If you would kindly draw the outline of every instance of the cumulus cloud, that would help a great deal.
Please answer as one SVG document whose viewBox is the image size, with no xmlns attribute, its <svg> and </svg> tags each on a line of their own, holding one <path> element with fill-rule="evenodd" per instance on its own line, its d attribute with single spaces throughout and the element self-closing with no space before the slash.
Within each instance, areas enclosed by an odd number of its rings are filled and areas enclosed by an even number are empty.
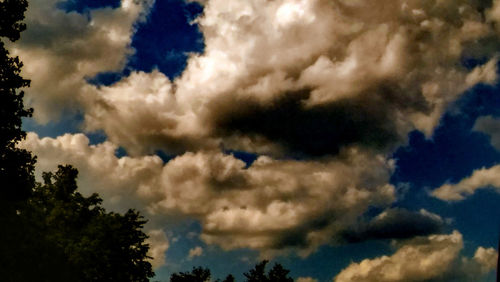
<svg viewBox="0 0 500 282">
<path fill-rule="evenodd" d="M 493 147 L 495 147 L 499 152 L 500 150 L 500 118 L 495 118 L 491 116 L 484 116 L 486 117 L 481 117 L 477 119 L 473 128 L 473 130 L 481 132 L 490 136 L 490 140 Z"/>
<path fill-rule="evenodd" d="M 159 268 L 165 264 L 165 253 L 169 247 L 169 242 L 164 232 L 160 229 L 154 229 L 156 230 L 151 230 L 146 233 L 150 237 L 145 241 L 150 247 L 148 254 L 152 259 L 151 263 L 154 268 Z"/>
<path fill-rule="evenodd" d="M 134 24 L 139 20 L 143 19 L 151 1 L 145 1 L 123 0 L 119 8 L 113 9 L 108 7 L 89 11 L 87 15 L 74 12 L 68 13 L 57 7 L 59 0 L 31 0 L 26 15 L 27 30 L 22 34 L 21 40 L 13 44 L 9 48 L 14 55 L 18 55 L 24 63 L 23 76 L 31 80 L 31 87 L 26 90 L 28 104 L 36 109 L 34 114 L 38 121 L 45 122 L 51 119 L 57 119 L 62 111 L 75 109 L 88 86 L 86 79 L 92 77 L 101 72 L 122 70 L 127 58 L 134 51 L 129 47 L 134 30 Z"/>
<path fill-rule="evenodd" d="M 349 242 L 357 242 L 372 239 L 403 239 L 412 238 L 416 236 L 422 236 L 441 232 L 446 225 L 446 221 L 439 216 L 424 209 L 422 209 L 418 212 L 414 212 L 399 208 L 392 208 L 381 213 L 368 222 L 356 225 L 354 230 L 347 230 L 344 234 L 344 239 Z"/>
<path fill-rule="evenodd" d="M 193 259 L 193 258 L 201 256 L 203 253 L 203 248 L 199 246 L 196 247 L 191 249 L 190 248 L 188 255 L 188 259 Z"/>
<path fill-rule="evenodd" d="M 309 277 L 300 277 L 295 280 L 298 282 L 316 282 L 319 280 Z"/>
<path fill-rule="evenodd" d="M 484 1 L 326 1 L 322 0 L 234 1 L 204 0 L 204 13 L 196 22 L 203 34 L 206 46 L 204 55 L 191 55 L 186 69 L 180 77 L 171 82 L 158 72 L 132 74 L 115 85 L 90 91 L 85 100 L 85 117 L 88 130 L 103 129 L 111 140 L 133 152 L 150 151 L 158 148 L 175 152 L 196 148 L 219 147 L 271 154 L 284 154 L 302 157 L 318 157 L 337 154 L 345 147 L 355 145 L 377 150 L 389 150 L 404 140 L 411 129 L 418 129 L 430 135 L 447 106 L 466 89 L 478 83 L 493 83 L 496 79 L 496 56 L 482 41 L 497 42 L 495 8 Z M 464 56 L 491 57 L 488 62 L 469 71 L 459 63 Z M 153 83 L 157 88 L 136 86 L 146 81 Z M 137 91 L 124 91 L 126 87 Z M 117 129 L 117 119 L 121 128 Z"/>
<path fill-rule="evenodd" d="M 41 139 L 31 132 L 22 146 L 38 155 L 37 171 L 53 170 L 58 163 L 70 163 L 80 169 L 80 186 L 83 191 L 100 193 L 113 208 L 135 207 L 146 212 L 152 219 L 182 215 L 198 219 L 203 229 L 200 237 L 205 243 L 218 245 L 225 249 L 252 248 L 269 255 L 292 249 L 305 256 L 321 245 L 345 239 L 345 230 L 356 230 L 365 237 L 391 237 L 382 231 L 408 225 L 405 220 L 421 222 L 426 228 L 412 230 L 412 234 L 426 234 L 440 225 L 440 217 L 428 212 L 411 213 L 400 210 L 389 210 L 362 227 L 353 227 L 371 206 L 386 208 L 395 200 L 394 187 L 388 183 L 394 164 L 388 157 L 394 148 L 403 142 L 410 130 L 417 129 L 429 135 L 450 103 L 456 100 L 463 91 L 477 83 L 496 82 L 496 58 L 490 46 L 498 43 L 499 2 L 478 1 L 360 0 L 278 0 L 205 0 L 203 13 L 196 21 L 205 39 L 205 53 L 191 55 L 181 76 L 172 81 L 159 71 L 133 73 L 108 87 L 87 84 L 86 78 L 103 71 L 120 70 L 132 51 L 129 46 L 135 23 L 143 18 L 150 3 L 123 0 L 119 8 L 92 10 L 87 16 L 54 9 L 55 1 L 34 0 L 26 22 L 33 27 L 11 51 L 25 62 L 25 75 L 34 81 L 29 96 L 41 121 L 47 120 L 61 108 L 81 107 L 87 131 L 102 130 L 109 140 L 99 145 L 88 145 L 88 138 L 80 134 Z M 225 151 L 240 150 L 262 154 L 250 167 Z M 462 57 L 490 58 L 488 62 L 471 70 L 461 66 Z M 167 163 L 150 154 L 159 149 L 179 156 Z M 114 153 L 118 146 L 124 147 L 131 157 L 117 158 Z"/>
<path fill-rule="evenodd" d="M 473 194 L 477 190 L 483 188 L 493 188 L 500 193 L 500 165 L 496 165 L 489 168 L 482 168 L 474 171 L 470 176 L 463 179 L 459 182 L 455 184 L 445 184 L 432 191 L 431 195 L 445 201 L 459 201 L 465 199 L 465 197 Z"/>
<path fill-rule="evenodd" d="M 495 267 L 496 260 L 498 255 L 493 248 L 486 249 L 482 247 L 478 248 L 473 258 L 467 258 L 460 255 L 463 245 L 462 235 L 457 231 L 455 231 L 449 235 L 433 235 L 426 237 L 417 238 L 406 242 L 398 248 L 396 252 L 390 256 L 384 256 L 371 259 L 366 259 L 358 263 L 353 263 L 339 273 L 334 279 L 335 282 L 349 282 L 347 281 L 366 282 L 375 281 L 380 282 L 389 281 L 393 282 L 402 281 L 476 281 L 483 275 L 493 270 Z"/>
<path fill-rule="evenodd" d="M 148 213 L 154 223 L 158 218 L 178 218 L 179 214 L 198 218 L 203 228 L 200 238 L 207 243 L 219 245 L 226 249 L 242 248 L 246 247 L 260 250 L 270 255 L 279 251 L 294 250 L 305 256 L 321 245 L 339 239 L 341 233 L 361 216 L 371 206 L 385 207 L 394 201 L 394 187 L 387 183 L 393 168 L 393 162 L 380 155 L 354 147 L 340 153 L 339 158 L 317 161 L 277 160 L 264 156 L 259 157 L 248 169 L 246 164 L 233 156 L 214 151 L 203 151 L 183 154 L 165 164 L 156 156 L 130 157 L 117 158 L 114 153 L 117 147 L 108 141 L 98 145 L 88 145 L 89 139 L 82 134 L 66 135 L 55 138 L 39 138 L 35 133 L 29 133 L 26 140 L 20 145 L 38 155 L 37 172 L 52 170 L 60 163 L 70 163 L 80 169 L 79 185 L 83 192 L 97 192 L 107 199 L 106 204 L 115 209 L 135 207 Z"/>
</svg>

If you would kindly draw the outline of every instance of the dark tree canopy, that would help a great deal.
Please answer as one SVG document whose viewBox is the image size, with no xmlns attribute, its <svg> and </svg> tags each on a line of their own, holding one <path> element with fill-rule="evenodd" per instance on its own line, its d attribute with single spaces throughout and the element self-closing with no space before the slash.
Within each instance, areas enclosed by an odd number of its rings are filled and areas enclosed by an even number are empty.
<svg viewBox="0 0 500 282">
<path fill-rule="evenodd" d="M 172 274 L 170 278 L 170 282 L 205 282 L 210 281 L 211 276 L 211 272 L 208 268 L 198 267 L 193 267 L 192 271 L 190 272 L 184 272 L 176 273 Z"/>
<path fill-rule="evenodd" d="M 294 280 L 288 276 L 290 271 L 286 269 L 279 263 L 275 263 L 271 270 L 267 274 L 265 270 L 268 260 L 264 260 L 259 263 L 252 269 L 248 272 L 243 274 L 246 278 L 246 282 L 293 282 Z M 192 272 L 185 272 L 175 273 L 171 275 L 170 282 L 203 282 L 210 281 L 211 276 L 211 272 L 208 268 L 198 267 L 193 267 Z M 235 282 L 235 277 L 230 274 L 221 282 Z M 221 280 L 217 278 L 216 282 L 220 282 Z"/>
<path fill-rule="evenodd" d="M 229 274 L 224 280 L 221 281 L 223 282 L 235 282 L 235 277 L 233 275 Z"/>
<path fill-rule="evenodd" d="M 24 138 L 26 134 L 21 128 L 22 117 L 30 117 L 33 110 L 24 108 L 23 100 L 24 92 L 19 89 L 29 86 L 29 80 L 24 79 L 20 75 L 22 64 L 18 57 L 10 57 L 9 53 L 6 49 L 4 43 L 1 39 L 7 38 L 12 41 L 19 39 L 20 33 L 25 29 L 25 25 L 19 22 L 24 19 L 24 13 L 27 7 L 26 1 L 18 0 L 5 0 L 0 2 L 0 115 L 0 183 L 2 183 L 0 193 L 0 199 L 3 206 L 12 206 L 12 204 L 27 198 L 34 183 L 34 179 L 33 175 L 35 159 L 30 152 L 16 148 L 16 144 Z"/>
<path fill-rule="evenodd" d="M 57 173 L 44 173 L 44 184 L 37 184 L 31 201 L 35 214 L 40 217 L 38 221 L 41 229 L 45 229 L 45 240 L 55 243 L 56 247 L 62 251 L 69 269 L 78 277 L 78 281 L 148 281 L 148 277 L 153 277 L 151 264 L 147 260 L 147 253 L 149 246 L 143 242 L 147 237 L 142 231 L 143 226 L 146 222 L 138 212 L 130 210 L 123 215 L 116 213 L 108 213 L 101 206 L 102 201 L 96 193 L 86 198 L 77 191 L 77 170 L 70 166 L 59 166 Z"/>
<path fill-rule="evenodd" d="M 268 262 L 267 260 L 263 260 L 263 261 L 259 263 L 252 269 L 248 272 L 244 274 L 247 282 L 293 282 L 293 279 L 288 276 L 290 271 L 286 269 L 279 263 L 275 263 L 271 270 L 266 274 L 265 269 Z"/>
<path fill-rule="evenodd" d="M 4 0 L 0 2 L 0 37 L 5 37 L 12 41 L 17 41 L 20 37 L 20 33 L 26 29 L 26 25 L 21 22 L 24 18 L 24 12 L 26 11 L 28 4 L 26 0 Z"/>
</svg>

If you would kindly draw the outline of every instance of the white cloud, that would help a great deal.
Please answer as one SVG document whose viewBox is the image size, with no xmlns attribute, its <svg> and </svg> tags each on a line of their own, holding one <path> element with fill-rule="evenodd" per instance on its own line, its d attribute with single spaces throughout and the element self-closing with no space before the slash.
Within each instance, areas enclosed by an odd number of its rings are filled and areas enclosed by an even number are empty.
<svg viewBox="0 0 500 282">
<path fill-rule="evenodd" d="M 89 86 L 85 78 L 90 78 L 101 72 L 112 71 L 118 71 L 122 69 L 128 56 L 135 51 L 129 47 L 134 30 L 134 23 L 144 18 L 145 12 L 152 1 L 122 0 L 121 6 L 117 9 L 107 8 L 92 10 L 87 14 L 80 14 L 75 12 L 67 13 L 57 7 L 58 0 L 31 0 L 26 15 L 27 30 L 23 33 L 20 40 L 14 44 L 11 44 L 9 48 L 14 55 L 18 55 L 24 64 L 22 75 L 31 80 L 31 87 L 26 90 L 28 104 L 36 109 L 34 115 L 41 123 L 53 119 L 57 119 L 62 111 L 72 110 L 79 106 L 80 100 Z"/>
<path fill-rule="evenodd" d="M 190 56 L 186 69 L 173 83 L 156 70 L 149 73 L 135 72 L 114 85 L 100 88 L 87 84 L 85 79 L 100 72 L 121 70 L 127 58 L 133 51 L 129 46 L 136 22 L 143 19 L 151 3 L 124 0 L 118 9 L 105 8 L 91 11 L 89 15 L 63 12 L 55 7 L 56 0 L 46 1 L 34 0 L 27 15 L 28 30 L 23 35 L 23 39 L 10 48 L 25 62 L 24 74 L 34 82 L 27 96 L 36 109 L 35 114 L 39 121 L 46 121 L 69 107 L 82 106 L 87 130 L 103 130 L 112 142 L 126 148 L 133 156 L 162 149 L 173 154 L 218 147 L 279 155 L 288 153 L 300 155 L 334 155 L 343 148 L 354 144 L 382 150 L 392 149 L 406 138 L 407 133 L 415 128 L 430 134 L 447 106 L 469 87 L 481 82 L 491 83 L 496 80 L 496 59 L 480 40 L 498 40 L 492 24 L 496 19 L 497 4 L 483 16 L 478 1 L 369 1 L 279 0 L 226 1 L 218 0 L 203 1 L 204 13 L 196 21 L 205 39 L 205 54 Z M 489 62 L 470 71 L 459 65 L 463 54 L 491 57 Z M 302 138 L 313 139 L 317 144 L 310 149 Z M 291 115 L 299 120 L 286 121 Z M 262 118 L 255 121 L 258 112 Z"/>
<path fill-rule="evenodd" d="M 276 160 L 261 156 L 247 169 L 245 164 L 232 156 L 213 151 L 205 151 L 181 155 L 165 164 L 157 156 L 129 157 L 117 158 L 114 154 L 116 146 L 109 142 L 90 146 L 86 137 L 81 134 L 61 136 L 57 138 L 41 138 L 30 132 L 21 146 L 30 150 L 38 156 L 37 172 L 54 170 L 58 164 L 71 163 L 80 170 L 79 187 L 84 193 L 97 192 L 106 199 L 105 203 L 109 208 L 121 210 L 133 207 L 148 213 L 153 222 L 160 222 L 164 219 L 175 220 L 179 213 L 199 219 L 203 229 L 201 237 L 206 243 L 219 245 L 226 249 L 250 247 L 271 254 L 285 250 L 295 250 L 305 256 L 321 245 L 332 241 L 366 211 L 369 206 L 386 206 L 394 201 L 394 186 L 387 184 L 394 165 L 381 156 L 355 148 L 343 151 L 338 158 L 319 161 Z"/>
<path fill-rule="evenodd" d="M 326 125 L 319 128 L 311 138 L 317 140 L 320 154 L 335 154 L 339 147 L 360 144 L 379 149 L 393 148 L 394 144 L 404 140 L 409 131 L 416 128 L 430 134 L 447 106 L 465 90 L 477 83 L 493 83 L 496 79 L 496 58 L 480 43 L 480 39 L 497 40 L 491 24 L 493 17 L 482 17 L 477 1 L 365 1 L 284 0 L 280 1 L 234 1 L 213 0 L 204 2 L 204 13 L 197 21 L 204 36 L 206 46 L 204 54 L 191 56 L 183 74 L 172 83 L 156 71 L 149 73 L 133 73 L 118 84 L 104 88 L 91 90 L 94 94 L 86 96 L 86 120 L 89 129 L 103 129 L 114 143 L 124 146 L 132 152 L 150 151 L 159 148 L 173 152 L 220 147 L 278 154 L 284 151 L 311 154 L 303 143 L 294 144 L 302 132 L 308 132 L 310 124 L 293 121 L 289 126 L 278 114 L 288 109 L 290 116 L 324 123 L 342 129 L 333 134 Z M 470 71 L 460 66 L 461 56 L 477 54 L 493 58 L 489 62 Z M 156 89 L 137 86 L 146 82 L 162 86 Z M 350 136 L 344 127 L 356 128 L 356 135 Z M 269 126 L 275 130 L 252 126 L 251 122 Z M 261 114 L 261 120 L 254 121 L 255 109 Z M 287 102 L 294 101 L 299 106 L 291 107 Z"/>
<path fill-rule="evenodd" d="M 431 192 L 432 196 L 436 197 L 442 200 L 451 201 L 458 201 L 462 200 L 467 196 L 471 195 L 477 190 L 483 188 L 493 188 L 500 193 L 500 165 L 496 165 L 489 168 L 482 168 L 474 171 L 471 176 L 467 177 L 463 179 L 459 182 L 455 184 L 445 184 L 439 187 Z"/>
<path fill-rule="evenodd" d="M 120 70 L 131 53 L 130 44 L 136 22 L 142 19 L 150 3 L 138 4 L 131 0 L 123 0 L 119 9 L 101 9 L 90 12 L 90 17 L 54 9 L 55 1 L 34 0 L 27 16 L 28 30 L 19 43 L 10 49 L 25 62 L 24 75 L 34 81 L 28 95 L 39 121 L 46 121 L 62 110 L 76 106 L 84 112 L 86 130 L 104 130 L 109 141 L 91 147 L 86 137 L 80 134 L 41 139 L 31 132 L 22 146 L 38 155 L 37 172 L 52 170 L 60 163 L 71 163 L 80 170 L 79 185 L 84 192 L 99 192 L 111 208 L 135 207 L 145 212 L 155 221 L 181 214 L 199 220 L 203 228 L 200 238 L 206 243 L 219 245 L 225 249 L 252 248 L 270 255 L 291 249 L 305 256 L 321 245 L 334 241 L 372 206 L 388 207 L 395 199 L 394 187 L 388 183 L 394 165 L 387 154 L 404 141 L 409 131 L 418 129 L 430 135 L 448 105 L 466 89 L 477 83 L 496 81 L 496 59 L 481 40 L 498 41 L 495 25 L 498 2 L 483 16 L 478 1 L 440 1 L 396 0 L 392 1 L 302 0 L 204 0 L 204 14 L 196 20 L 205 39 L 205 54 L 192 54 L 182 75 L 173 81 L 157 70 L 148 73 L 136 72 L 109 87 L 94 87 L 84 80 L 102 71 Z M 242 161 L 223 153 L 221 148 L 263 153 L 248 169 Z M 492 58 L 489 62 L 471 71 L 460 65 L 463 54 Z M 159 149 L 179 155 L 165 165 L 158 156 L 145 155 Z M 124 146 L 132 157 L 117 158 L 114 153 L 118 146 Z M 461 189 L 470 192 L 468 181 Z M 277 157 L 292 156 L 298 160 Z"/>
<path fill-rule="evenodd" d="M 310 277 L 300 277 L 295 280 L 298 282 L 318 282 L 318 280 Z"/>
<path fill-rule="evenodd" d="M 462 236 L 458 231 L 454 231 L 451 235 L 432 235 L 428 237 L 418 238 L 407 242 L 400 246 L 394 254 L 390 256 L 384 256 L 371 259 L 366 259 L 358 263 L 352 263 L 338 274 L 334 279 L 335 282 L 347 282 L 349 281 L 364 282 L 431 281 L 476 281 L 483 275 L 493 270 L 495 265 L 496 258 L 498 255 L 493 248 L 486 249 L 481 247 L 478 248 L 474 257 L 470 259 L 460 256 L 460 252 L 463 247 L 463 241 Z"/>
<path fill-rule="evenodd" d="M 500 150 L 500 118 L 495 118 L 491 116 L 485 116 L 477 119 L 474 125 L 473 130 L 481 132 L 486 134 L 490 136 L 490 140 L 493 147 L 495 147 L 499 152 Z"/>
<path fill-rule="evenodd" d="M 199 246 L 196 247 L 189 250 L 188 258 L 190 259 L 194 259 L 193 258 L 201 256 L 203 253 L 203 248 Z"/>
<path fill-rule="evenodd" d="M 169 247 L 169 242 L 164 232 L 160 228 L 155 230 L 151 230 L 146 233 L 150 237 L 145 241 L 150 247 L 148 254 L 152 259 L 151 264 L 155 269 L 165 265 L 165 253 Z"/>
</svg>

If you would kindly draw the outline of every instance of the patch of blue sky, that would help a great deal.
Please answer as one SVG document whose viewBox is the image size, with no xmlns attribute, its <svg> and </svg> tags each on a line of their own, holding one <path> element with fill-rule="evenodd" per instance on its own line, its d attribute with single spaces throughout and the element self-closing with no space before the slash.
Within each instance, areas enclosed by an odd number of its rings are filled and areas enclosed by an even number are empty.
<svg viewBox="0 0 500 282">
<path fill-rule="evenodd" d="M 156 1 L 148 16 L 147 21 L 138 25 L 138 28 L 132 39 L 132 46 L 136 52 L 129 60 L 127 67 L 133 70 L 138 70 L 148 72 L 156 68 L 167 76 L 172 79 L 180 75 L 185 68 L 187 59 L 189 53 L 202 53 L 204 50 L 204 42 L 203 37 L 196 24 L 192 23 L 194 19 L 203 12 L 202 6 L 198 3 L 179 0 L 165 0 L 161 1 Z"/>
<path fill-rule="evenodd" d="M 67 134 L 75 134 L 83 132 L 82 127 L 84 119 L 83 114 L 79 112 L 76 113 L 64 112 L 58 120 L 52 121 L 45 124 L 40 124 L 36 122 L 33 118 L 23 118 L 22 123 L 22 127 L 24 131 L 29 132 L 33 132 L 37 133 L 40 138 L 46 137 L 55 138 L 62 135 Z M 107 138 L 104 132 L 100 131 L 95 131 L 93 132 L 86 132 L 85 134 L 89 139 L 89 144 L 92 145 L 99 144 L 107 140 Z"/>
<path fill-rule="evenodd" d="M 173 154 L 169 154 L 162 150 L 156 150 L 155 153 L 155 155 L 161 158 L 164 163 L 168 163 L 168 162 L 173 159 L 178 155 Z"/>
<path fill-rule="evenodd" d="M 409 134 L 409 144 L 398 149 L 393 156 L 397 161 L 397 168 L 392 177 L 392 183 L 409 182 L 418 187 L 436 187 L 441 185 L 446 181 L 456 182 L 471 174 L 473 170 L 486 166 L 492 166 L 500 161 L 500 153 L 492 147 L 486 135 L 472 130 L 475 122 L 478 117 L 487 115 L 500 116 L 500 98 L 497 87 L 479 85 L 464 94 L 450 109 L 442 118 L 439 126 L 429 140 L 421 132 L 415 131 Z"/>
<path fill-rule="evenodd" d="M 332 281 L 332 278 L 353 262 L 358 262 L 364 259 L 378 257 L 384 255 L 391 255 L 394 251 L 387 239 L 385 242 L 380 240 L 376 241 L 372 240 L 363 242 L 344 245 L 330 246 L 324 246 L 314 253 L 305 259 L 295 256 L 281 257 L 276 260 L 292 270 L 291 275 L 296 278 L 299 277 L 312 277 L 322 281 Z"/>
<path fill-rule="evenodd" d="M 471 257 L 478 246 L 495 247 L 498 241 L 498 227 L 500 223 L 500 215 L 497 211 L 500 200 L 500 194 L 490 189 L 480 189 L 474 194 L 459 202 L 446 202 L 429 196 L 429 192 L 445 183 L 456 183 L 466 177 L 471 175 L 474 170 L 495 165 L 500 162 L 500 153 L 490 143 L 488 136 L 472 130 L 475 122 L 478 117 L 487 115 L 500 116 L 500 105 L 499 86 L 478 85 L 463 95 L 449 110 L 442 118 L 439 126 L 435 131 L 431 138 L 427 139 L 423 134 L 417 131 L 410 133 L 408 145 L 398 149 L 393 156 L 396 160 L 396 170 L 390 181 L 394 184 L 408 183 L 409 188 L 405 195 L 398 200 L 395 206 L 416 210 L 424 208 L 443 217 L 452 219 L 447 231 L 458 229 L 464 236 L 465 246 L 464 253 Z"/>
<path fill-rule="evenodd" d="M 193 22 L 203 11 L 203 7 L 199 3 L 180 0 L 163 0 L 155 2 L 146 21 L 138 24 L 136 32 L 133 36 L 131 46 L 135 51 L 133 55 L 127 59 L 127 63 L 123 70 L 112 72 L 103 72 L 87 80 L 90 84 L 108 86 L 129 75 L 131 71 L 140 71 L 149 72 L 156 68 L 172 80 L 182 74 L 187 64 L 187 60 L 190 53 L 202 53 L 205 47 L 203 37 L 197 25 Z M 108 0 L 100 6 L 91 2 L 84 6 L 85 1 L 71 1 L 63 2 L 66 11 L 78 11 L 83 12 L 89 9 L 105 6 L 118 7 L 119 1 Z"/>
<path fill-rule="evenodd" d="M 23 118 L 22 123 L 22 127 L 24 131 L 31 132 L 35 132 L 41 137 L 49 137 L 54 138 L 61 135 L 68 133 L 72 134 L 76 133 L 81 132 L 81 126 L 83 119 L 83 115 L 79 113 L 73 114 L 68 113 L 64 113 L 58 121 L 50 121 L 45 124 L 40 124 L 36 122 L 33 118 Z"/>
<path fill-rule="evenodd" d="M 239 151 L 227 150 L 223 152 L 226 154 L 232 155 L 236 158 L 242 161 L 246 164 L 246 168 L 250 167 L 253 163 L 259 156 L 258 154 L 243 151 Z"/>
<path fill-rule="evenodd" d="M 124 77 L 128 76 L 130 74 L 130 70 L 126 69 L 123 70 L 119 72 L 103 72 L 99 73 L 95 76 L 90 78 L 87 78 L 87 82 L 93 85 L 102 86 L 109 86 L 119 81 Z"/>
</svg>

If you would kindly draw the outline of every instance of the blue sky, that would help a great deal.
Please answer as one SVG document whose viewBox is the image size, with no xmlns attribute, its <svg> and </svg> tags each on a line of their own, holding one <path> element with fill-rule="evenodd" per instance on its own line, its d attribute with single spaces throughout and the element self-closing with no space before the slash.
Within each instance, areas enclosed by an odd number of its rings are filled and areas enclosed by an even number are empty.
<svg viewBox="0 0 500 282">
<path fill-rule="evenodd" d="M 50 169 L 56 162 L 73 162 L 80 170 L 82 190 L 102 194 L 110 209 L 138 208 L 151 220 L 149 228 L 163 231 L 169 246 L 164 249 L 166 261 L 157 267 L 155 280 L 167 282 L 172 272 L 185 271 L 199 265 L 209 267 L 216 279 L 231 273 L 238 279 L 262 257 L 269 257 L 290 269 L 292 277 L 311 277 L 320 281 L 330 281 L 362 260 L 394 255 L 406 247 L 417 249 L 424 237 L 431 250 L 437 237 L 452 242 L 453 230 L 460 232 L 464 246 L 436 276 L 412 272 L 416 281 L 451 281 L 458 276 L 462 256 L 477 268 L 474 256 L 478 247 L 497 248 L 500 224 L 498 175 L 494 169 L 500 163 L 500 150 L 492 140 L 500 133 L 478 125 L 481 118 L 490 117 L 488 125 L 500 123 L 500 84 L 490 77 L 498 73 L 495 55 L 500 38 L 495 31 L 475 31 L 471 39 L 457 31 L 427 30 L 428 38 L 414 45 L 398 32 L 420 17 L 429 17 L 428 24 L 438 19 L 444 26 L 454 21 L 484 25 L 484 30 L 497 20 L 493 11 L 480 20 L 481 9 L 494 11 L 498 1 L 465 1 L 468 11 L 458 15 L 454 3 L 444 7 L 413 3 L 412 21 L 390 15 L 370 16 L 370 9 L 392 9 L 402 1 L 351 4 L 349 14 L 340 0 L 336 11 L 322 1 L 278 1 L 279 8 L 254 0 L 250 6 L 235 0 L 232 5 L 210 0 L 203 4 L 173 0 L 156 0 L 128 10 L 119 0 L 105 1 L 78 0 L 54 3 L 54 14 L 42 25 L 35 12 L 28 14 L 28 29 L 18 52 L 27 67 L 37 62 L 34 53 L 53 61 L 55 57 L 85 65 L 87 55 L 97 59 L 88 69 L 76 67 L 54 77 L 49 66 L 45 78 L 27 70 L 34 82 L 27 96 L 35 110 L 35 119 L 25 119 L 24 130 L 35 133 L 27 144 L 39 157 L 39 170 Z M 123 163 L 134 160 L 121 183 L 115 170 L 108 178 L 96 172 L 91 160 L 104 143 L 116 153 L 105 160 L 122 158 Z M 431 192 L 446 184 L 457 184 L 482 168 L 493 174 L 486 180 L 475 180 L 476 186 L 467 184 L 451 186 L 452 192 L 438 195 Z M 38 47 L 38 41 L 78 40 L 80 34 L 90 51 L 57 48 L 50 44 Z M 216 209 L 224 202 L 224 211 L 246 210 L 247 229 L 232 221 Z M 99 23 L 121 31 L 124 42 L 99 38 Z M 360 185 L 355 191 L 368 194 L 347 204 L 350 193 L 334 192 Z M 478 281 L 494 281 L 494 270 L 471 272 Z M 305 173 L 289 183 L 271 174 L 284 175 L 290 170 Z M 197 194 L 199 210 L 185 198 L 174 198 L 184 192 Z M 308 196 L 336 186 L 315 209 L 316 197 Z M 275 228 L 252 213 L 253 207 L 274 223 L 284 224 Z M 67 30 L 55 24 L 61 16 L 73 19 Z M 203 164 L 211 167 L 210 180 L 197 180 L 196 175 L 204 175 Z M 335 28 L 344 24 L 358 30 L 347 36 Z M 332 184 L 308 178 L 323 172 Z M 47 37 L 30 29 L 30 24 L 43 26 Z M 283 205 L 274 222 L 273 202 Z M 67 82 L 79 90 L 69 93 L 61 85 Z M 462 43 L 457 54 L 446 41 Z M 188 257 L 194 247 L 202 247 L 201 255 Z M 297 183 L 298 189 L 271 198 Z M 377 281 L 376 268 L 365 281 Z M 252 220 L 258 221 L 262 229 L 252 229 Z M 182 190 L 170 192 L 170 185 L 178 185 Z M 207 185 L 209 192 L 190 185 Z M 386 64 L 371 58 L 388 58 Z M 155 172 L 163 169 L 163 176 L 156 178 Z M 336 180 L 343 174 L 352 180 Z M 256 195 L 247 191 L 267 190 Z M 427 50 L 414 51 L 418 44 Z M 55 78 L 53 83 L 36 82 Z M 401 273 L 400 282 L 410 278 Z M 69 132 L 72 139 L 59 137 Z M 80 32 L 69 37 L 72 28 Z M 465 197 L 456 201 L 456 192 Z M 41 9 L 35 2 L 31 9 Z M 416 224 L 423 228 L 409 228 Z"/>
</svg>

